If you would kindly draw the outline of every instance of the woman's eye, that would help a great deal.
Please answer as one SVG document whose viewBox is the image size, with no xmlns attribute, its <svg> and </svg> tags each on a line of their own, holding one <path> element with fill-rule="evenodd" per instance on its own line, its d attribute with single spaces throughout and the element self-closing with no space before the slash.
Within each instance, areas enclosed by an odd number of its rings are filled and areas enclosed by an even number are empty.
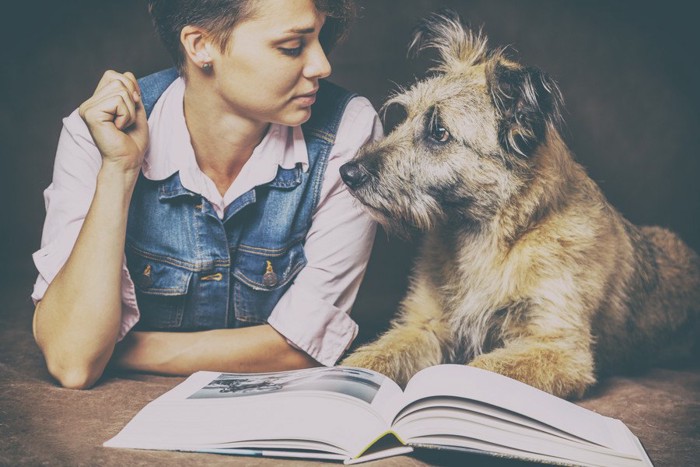
<svg viewBox="0 0 700 467">
<path fill-rule="evenodd" d="M 451 136 L 447 129 L 443 127 L 440 122 L 436 122 L 432 123 L 431 128 L 430 137 L 435 141 L 440 143 L 444 143 L 448 142 L 451 138 Z"/>
<path fill-rule="evenodd" d="M 301 46 L 297 46 L 299 47 L 289 48 L 279 48 L 280 51 L 285 55 L 292 57 L 298 57 L 301 53 L 303 47 Z"/>
</svg>

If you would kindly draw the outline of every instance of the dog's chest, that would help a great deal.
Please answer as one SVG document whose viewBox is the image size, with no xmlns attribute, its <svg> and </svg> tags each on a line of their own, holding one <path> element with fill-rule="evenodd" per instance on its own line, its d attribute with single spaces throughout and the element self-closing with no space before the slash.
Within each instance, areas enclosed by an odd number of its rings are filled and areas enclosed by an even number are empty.
<svg viewBox="0 0 700 467">
<path fill-rule="evenodd" d="M 485 319 L 485 316 L 509 306 L 517 294 L 512 277 L 515 273 L 510 261 L 505 260 L 494 240 L 486 236 L 470 235 L 454 236 L 450 241 L 438 237 L 426 239 L 426 245 L 419 261 L 427 266 L 424 270 L 438 295 L 445 311 L 451 315 L 453 320 Z"/>
</svg>

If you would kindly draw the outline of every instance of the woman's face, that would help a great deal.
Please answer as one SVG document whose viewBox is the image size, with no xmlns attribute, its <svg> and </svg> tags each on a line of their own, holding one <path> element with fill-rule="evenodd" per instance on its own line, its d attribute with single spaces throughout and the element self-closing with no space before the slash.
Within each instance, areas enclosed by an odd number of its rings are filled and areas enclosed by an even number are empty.
<svg viewBox="0 0 700 467">
<path fill-rule="evenodd" d="M 224 52 L 218 52 L 213 62 L 215 86 L 227 110 L 239 116 L 258 123 L 278 123 L 291 126 L 299 125 L 309 119 L 320 79 L 330 75 L 331 67 L 318 39 L 320 30 L 325 20 L 325 15 L 317 11 L 312 0 L 267 0 L 262 2 L 256 2 L 256 9 L 251 19 L 239 23 L 232 32 L 228 46 Z"/>
</svg>

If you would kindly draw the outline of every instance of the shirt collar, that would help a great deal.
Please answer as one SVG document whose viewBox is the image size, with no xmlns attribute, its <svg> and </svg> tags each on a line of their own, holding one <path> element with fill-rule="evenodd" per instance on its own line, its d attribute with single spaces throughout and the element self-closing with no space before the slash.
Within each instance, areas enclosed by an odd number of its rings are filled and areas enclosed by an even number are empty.
<svg viewBox="0 0 700 467">
<path fill-rule="evenodd" d="M 184 98 L 185 84 L 183 78 L 178 78 L 169 86 L 156 103 L 148 119 L 149 123 L 150 145 L 145 155 L 142 170 L 145 177 L 151 180 L 164 180 L 179 171 L 185 180 L 199 179 L 204 175 L 198 167 L 184 116 Z M 260 175 L 259 184 L 271 181 L 275 177 L 278 167 L 290 169 L 301 163 L 303 171 L 308 170 L 309 160 L 303 133 L 300 126 L 292 127 L 272 123 L 265 136 L 254 150 L 243 171 Z"/>
</svg>

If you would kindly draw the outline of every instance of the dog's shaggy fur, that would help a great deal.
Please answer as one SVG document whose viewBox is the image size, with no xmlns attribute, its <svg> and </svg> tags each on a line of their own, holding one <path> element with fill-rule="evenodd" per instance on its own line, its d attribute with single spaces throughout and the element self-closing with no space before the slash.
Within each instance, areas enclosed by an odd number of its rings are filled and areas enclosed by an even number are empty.
<svg viewBox="0 0 700 467">
<path fill-rule="evenodd" d="M 689 353 L 697 341 L 700 300 L 700 258 L 675 235 L 664 228 L 634 226 L 616 211 L 574 158 L 560 136 L 562 99 L 557 86 L 545 73 L 509 60 L 503 50 L 488 50 L 486 37 L 465 27 L 455 13 L 446 12 L 430 17 L 417 29 L 413 48 L 435 48 L 440 56 L 432 76 L 395 95 L 388 103 L 403 106 L 408 117 L 382 141 L 364 148 L 341 172 L 356 198 L 389 230 L 404 234 L 420 230 L 424 237 L 408 293 L 389 331 L 374 342 L 356 350 L 342 364 L 376 369 L 403 384 L 419 369 L 444 362 L 465 363 L 509 376 L 566 399 L 581 397 L 599 375 L 630 370 Z"/>
</svg>

